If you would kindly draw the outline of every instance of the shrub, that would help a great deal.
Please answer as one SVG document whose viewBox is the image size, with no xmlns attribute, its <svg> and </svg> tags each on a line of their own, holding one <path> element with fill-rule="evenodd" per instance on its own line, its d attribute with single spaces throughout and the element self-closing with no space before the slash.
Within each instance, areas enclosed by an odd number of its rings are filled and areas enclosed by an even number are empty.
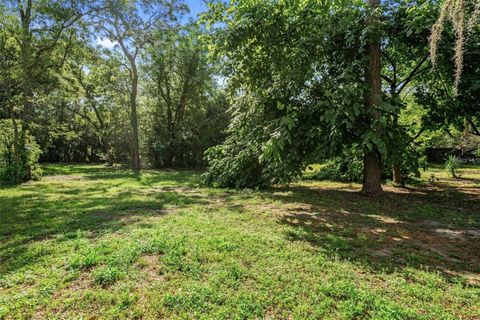
<svg viewBox="0 0 480 320">
<path fill-rule="evenodd" d="M 13 183 L 16 182 L 17 178 L 16 169 L 15 165 L 8 165 L 6 166 L 0 166 L 0 183 L 7 184 Z"/>
<path fill-rule="evenodd" d="M 203 182 L 208 186 L 216 186 L 230 188 L 259 188 L 268 186 L 270 183 L 262 173 L 262 167 L 258 159 L 257 152 L 250 146 L 237 143 L 230 138 L 222 145 L 210 148 L 205 154 L 205 158 L 209 166 L 207 171 L 203 176 Z"/>
<path fill-rule="evenodd" d="M 476 157 L 480 157 L 480 147 L 479 147 L 475 150 L 474 154 Z"/>
<path fill-rule="evenodd" d="M 450 175 L 454 178 L 458 178 L 460 176 L 458 176 L 456 171 L 458 168 L 460 162 L 458 158 L 457 157 L 453 155 L 449 155 L 449 156 L 446 161 L 445 166 L 445 168 Z"/>
<path fill-rule="evenodd" d="M 321 180 L 326 180 L 342 182 L 361 182 L 363 178 L 363 161 L 360 159 L 348 159 L 337 157 L 328 161 L 326 165 L 315 175 L 311 178 Z"/>
<path fill-rule="evenodd" d="M 350 148 L 345 148 L 342 155 L 328 160 L 325 166 L 319 170 L 316 174 L 312 175 L 309 179 L 318 180 L 326 180 L 342 182 L 361 182 L 363 178 L 363 152 L 356 144 Z"/>
<path fill-rule="evenodd" d="M 342 182 L 362 182 L 363 178 L 363 152 L 359 145 L 354 145 L 349 148 L 344 149 L 341 156 L 335 157 L 327 161 L 326 165 L 321 168 L 318 172 L 308 177 L 307 179 L 320 180 L 326 180 Z M 426 157 L 422 155 L 422 150 L 417 150 L 409 148 L 403 153 L 403 157 L 398 162 L 400 165 L 405 181 L 414 184 L 419 182 L 415 178 L 420 177 L 420 173 L 419 168 L 426 168 Z M 382 174 L 383 179 L 388 179 L 392 178 L 392 174 L 391 170 L 393 163 L 397 161 L 393 157 L 382 160 L 384 166 Z"/>
</svg>

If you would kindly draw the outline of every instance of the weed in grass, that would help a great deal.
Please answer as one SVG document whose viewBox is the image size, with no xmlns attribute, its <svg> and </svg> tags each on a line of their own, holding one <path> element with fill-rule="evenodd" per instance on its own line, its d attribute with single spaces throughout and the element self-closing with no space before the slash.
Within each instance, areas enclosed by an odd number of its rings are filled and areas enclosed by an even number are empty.
<svg viewBox="0 0 480 320">
<path fill-rule="evenodd" d="M 117 267 L 107 266 L 103 266 L 93 271 L 94 284 L 102 286 L 107 286 L 113 284 L 125 276 L 126 272 Z"/>
</svg>

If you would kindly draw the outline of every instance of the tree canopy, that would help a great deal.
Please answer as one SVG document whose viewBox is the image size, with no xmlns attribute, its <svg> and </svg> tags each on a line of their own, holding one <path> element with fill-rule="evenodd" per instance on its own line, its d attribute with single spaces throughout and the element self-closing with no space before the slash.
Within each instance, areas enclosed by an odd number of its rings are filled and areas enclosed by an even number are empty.
<svg viewBox="0 0 480 320">
<path fill-rule="evenodd" d="M 399 186 L 418 174 L 432 141 L 422 137 L 445 137 L 444 141 L 454 139 L 456 132 L 466 132 L 472 136 L 479 135 L 479 118 L 477 105 L 478 61 L 476 57 L 478 39 L 478 5 L 462 1 L 411 0 L 367 1 L 357 0 L 327 1 L 209 1 L 209 10 L 197 21 L 186 19 L 187 5 L 181 1 L 8 1 L 3 4 L 0 38 L 2 119 L 13 129 L 6 134 L 14 181 L 30 180 L 36 161 L 104 161 L 108 164 L 128 163 L 136 173 L 143 166 L 166 167 L 207 167 L 204 179 L 206 184 L 237 188 L 261 187 L 294 181 L 313 163 L 335 161 L 337 168 L 361 168 L 366 193 L 379 193 L 382 180 L 393 179 Z M 461 40 L 463 77 L 459 78 L 459 45 Z M 31 158 L 29 152 L 37 144 L 41 154 Z M 357 180 L 361 173 L 343 169 L 350 172 Z"/>
</svg>

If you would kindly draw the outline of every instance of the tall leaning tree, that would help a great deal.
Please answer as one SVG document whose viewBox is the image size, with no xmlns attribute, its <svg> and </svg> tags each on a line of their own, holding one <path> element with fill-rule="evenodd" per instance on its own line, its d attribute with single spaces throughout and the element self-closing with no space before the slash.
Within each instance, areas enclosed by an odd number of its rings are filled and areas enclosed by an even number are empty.
<svg viewBox="0 0 480 320">
<path fill-rule="evenodd" d="M 139 76 L 138 61 L 141 54 L 146 45 L 150 40 L 150 36 L 153 30 L 159 30 L 171 28 L 177 20 L 178 15 L 182 13 L 186 8 L 181 0 L 106 0 L 104 9 L 99 18 L 97 26 L 104 36 L 119 46 L 121 51 L 128 62 L 124 66 L 128 69 L 129 77 L 129 99 L 131 130 L 131 168 L 136 173 L 140 172 L 141 168 L 140 154 L 139 150 L 138 107 Z"/>
<path fill-rule="evenodd" d="M 377 11 L 380 4 L 380 0 L 368 0 L 368 6 L 369 12 L 367 20 L 367 27 L 370 32 L 368 48 L 368 69 L 366 73 L 368 84 L 368 90 L 365 99 L 366 111 L 373 123 L 377 122 L 381 115 L 378 109 L 376 108 L 381 101 L 381 59 L 380 38 L 375 27 L 379 22 L 379 17 Z M 369 195 L 374 195 L 382 192 L 382 162 L 380 152 L 374 147 L 370 150 L 365 150 L 364 159 L 364 168 L 362 193 Z"/>
</svg>

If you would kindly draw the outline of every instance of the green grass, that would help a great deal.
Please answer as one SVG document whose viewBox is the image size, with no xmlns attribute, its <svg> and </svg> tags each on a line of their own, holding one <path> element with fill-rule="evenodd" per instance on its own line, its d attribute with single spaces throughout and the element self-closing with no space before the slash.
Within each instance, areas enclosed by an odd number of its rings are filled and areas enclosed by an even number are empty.
<svg viewBox="0 0 480 320">
<path fill-rule="evenodd" d="M 81 165 L 50 165 L 45 167 L 44 180 L 0 189 L 0 319 L 28 318 L 97 319 L 132 318 L 147 319 L 171 318 L 188 319 L 247 319 L 255 318 L 290 319 L 480 319 L 480 168 L 467 167 L 460 170 L 462 179 L 450 179 L 441 167 L 423 174 L 425 182 L 434 174 L 435 181 L 415 189 L 395 189 L 387 186 L 385 195 L 371 199 L 358 195 L 359 185 L 309 181 L 263 191 L 235 191 L 200 187 L 200 173 L 189 171 L 145 171 L 137 178 L 127 170 Z"/>
</svg>

